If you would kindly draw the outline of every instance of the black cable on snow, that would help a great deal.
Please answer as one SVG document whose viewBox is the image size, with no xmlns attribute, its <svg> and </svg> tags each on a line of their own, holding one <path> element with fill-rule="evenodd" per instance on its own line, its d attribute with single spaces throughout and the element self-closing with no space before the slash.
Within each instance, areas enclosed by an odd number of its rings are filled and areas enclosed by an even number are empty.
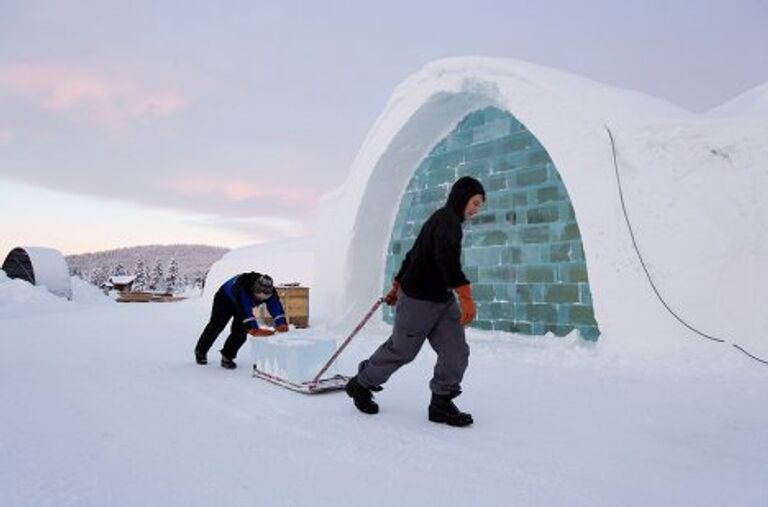
<svg viewBox="0 0 768 507">
<path fill-rule="evenodd" d="M 676 313 L 664 299 L 652 278 L 649 270 L 640 252 L 633 228 L 628 216 L 621 181 L 620 173 L 618 167 L 617 156 L 614 137 L 609 127 L 605 125 L 611 143 L 613 160 L 617 182 L 618 190 L 623 213 L 630 235 L 634 249 L 637 254 L 638 258 L 652 289 L 665 308 L 682 324 L 690 330 L 698 334 L 707 339 L 718 342 L 725 342 L 725 340 L 714 337 L 704 333 L 696 329 L 690 325 Z"/>
<path fill-rule="evenodd" d="M 692 326 L 676 313 L 666 301 L 656 285 L 643 258 L 638 245 L 631 222 L 629 218 L 624 197 L 617 157 L 617 153 L 614 136 L 608 126 L 604 124 L 606 130 L 611 144 L 613 162 L 622 211 L 627 225 L 633 246 L 648 281 L 657 298 L 671 315 L 679 322 L 688 329 L 700 336 L 711 341 L 722 343 L 726 343 L 726 340 L 712 336 L 701 331 Z M 733 347 L 749 357 L 768 366 L 768 361 L 762 359 L 748 352 L 743 348 L 736 344 L 732 343 Z"/>
<path fill-rule="evenodd" d="M 762 359 L 750 353 L 740 346 L 736 344 L 732 344 L 732 346 L 744 354 L 753 359 L 764 364 L 768 365 L 768 361 Z"/>
</svg>

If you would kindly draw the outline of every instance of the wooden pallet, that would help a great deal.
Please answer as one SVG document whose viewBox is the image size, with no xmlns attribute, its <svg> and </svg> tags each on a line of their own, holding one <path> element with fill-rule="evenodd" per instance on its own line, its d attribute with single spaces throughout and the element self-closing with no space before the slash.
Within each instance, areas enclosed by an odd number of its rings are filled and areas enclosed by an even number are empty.
<svg viewBox="0 0 768 507">
<path fill-rule="evenodd" d="M 137 303 L 160 302 L 174 302 L 186 299 L 185 297 L 171 295 L 169 294 L 158 294 L 147 292 L 123 292 L 118 295 L 117 302 L 126 303 Z"/>
</svg>

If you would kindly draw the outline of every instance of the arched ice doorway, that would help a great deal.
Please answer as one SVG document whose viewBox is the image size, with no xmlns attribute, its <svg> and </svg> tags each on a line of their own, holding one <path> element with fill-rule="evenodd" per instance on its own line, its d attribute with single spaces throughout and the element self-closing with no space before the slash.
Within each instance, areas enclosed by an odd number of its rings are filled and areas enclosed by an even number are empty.
<svg viewBox="0 0 768 507">
<path fill-rule="evenodd" d="M 533 335 L 554 334 L 561 337 L 576 329 L 586 340 L 596 340 L 600 333 L 594 314 L 585 256 L 574 208 L 558 171 L 546 150 L 531 132 L 510 113 L 492 106 L 473 111 L 463 117 L 453 131 L 436 144 L 415 169 L 402 195 L 388 245 L 384 281 L 387 288 L 427 216 L 445 203 L 450 186 L 461 176 L 472 176 L 483 182 L 487 192 L 487 206 L 464 229 L 463 266 L 471 282 L 478 307 L 478 316 L 472 327 Z M 391 309 L 384 317 L 391 321 Z"/>
</svg>

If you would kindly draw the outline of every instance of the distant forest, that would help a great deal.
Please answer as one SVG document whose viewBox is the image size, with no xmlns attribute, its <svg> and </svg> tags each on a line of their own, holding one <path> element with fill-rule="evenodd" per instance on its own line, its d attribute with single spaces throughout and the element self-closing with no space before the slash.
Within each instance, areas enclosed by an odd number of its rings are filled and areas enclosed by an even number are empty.
<svg viewBox="0 0 768 507">
<path fill-rule="evenodd" d="M 177 293 L 190 288 L 202 288 L 208 271 L 213 264 L 229 251 L 229 249 L 204 245 L 150 245 L 132 247 L 82 254 L 66 256 L 70 274 L 100 287 L 109 281 L 110 277 L 117 276 L 131 275 L 136 277 L 133 284 L 133 291 L 157 291 Z"/>
</svg>

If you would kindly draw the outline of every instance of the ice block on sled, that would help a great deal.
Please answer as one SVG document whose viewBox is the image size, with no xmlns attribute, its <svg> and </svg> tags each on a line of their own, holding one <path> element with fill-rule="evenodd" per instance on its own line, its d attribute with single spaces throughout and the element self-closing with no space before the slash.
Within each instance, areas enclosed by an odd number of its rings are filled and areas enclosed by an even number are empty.
<svg viewBox="0 0 768 507">
<path fill-rule="evenodd" d="M 312 380 L 319 371 L 332 356 L 337 348 L 335 340 L 325 339 L 293 337 L 282 335 L 276 335 L 265 338 L 250 337 L 252 360 L 257 369 L 265 373 L 296 383 L 300 383 Z M 338 372 L 333 364 L 322 376 L 332 376 Z"/>
</svg>

